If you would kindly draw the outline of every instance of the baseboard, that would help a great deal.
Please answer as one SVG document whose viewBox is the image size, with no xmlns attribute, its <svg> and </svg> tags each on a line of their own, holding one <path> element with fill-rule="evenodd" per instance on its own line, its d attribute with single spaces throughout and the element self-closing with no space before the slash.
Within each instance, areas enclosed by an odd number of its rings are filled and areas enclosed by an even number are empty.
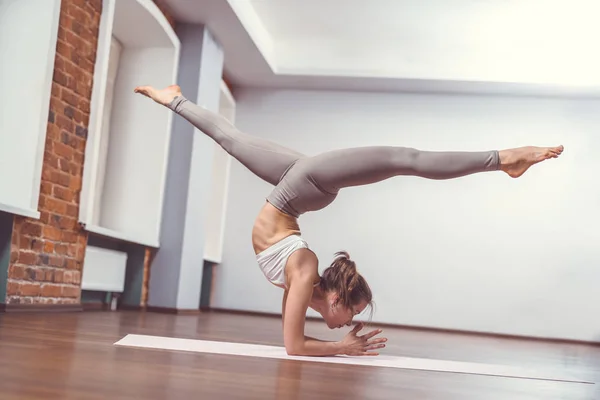
<svg viewBox="0 0 600 400">
<path fill-rule="evenodd" d="M 146 308 L 145 306 L 145 311 L 150 312 L 161 313 L 181 315 L 199 315 L 200 313 L 200 309 L 181 309 L 164 307 L 148 306 Z"/>
<path fill-rule="evenodd" d="M 544 337 L 537 337 L 522 335 L 507 334 L 486 332 L 469 331 L 463 330 L 438 328 L 428 327 L 412 326 L 384 323 L 372 324 L 382 328 L 390 328 L 408 330 L 422 332 L 438 333 L 467 336 L 484 337 L 498 339 L 538 342 L 577 345 L 600 346 L 600 342 L 571 339 Z"/>
<path fill-rule="evenodd" d="M 118 310 L 129 311 L 144 311 L 145 309 L 145 308 L 139 305 L 131 305 L 125 304 L 122 304 L 118 305 Z"/>
<path fill-rule="evenodd" d="M 158 313 L 178 315 L 200 315 L 200 309 L 197 310 L 169 308 L 165 307 L 145 306 L 137 305 L 119 304 L 117 311 L 151 312 Z M 84 311 L 110 311 L 110 305 L 96 302 L 90 303 L 84 303 L 83 306 Z"/>
<path fill-rule="evenodd" d="M 87 303 L 82 303 L 82 307 L 83 311 L 109 311 L 110 309 L 110 305 L 108 304 L 103 303 L 99 302 L 85 302 Z"/>
<path fill-rule="evenodd" d="M 367 324 L 381 328 L 389 328 L 407 330 L 421 332 L 425 332 L 452 335 L 456 335 L 493 338 L 498 339 L 526 341 L 564 344 L 585 345 L 589 346 L 600 347 L 600 342 L 594 341 L 587 341 L 570 339 L 535 337 L 529 336 L 482 332 L 437 328 L 384 323 L 376 323 L 372 322 Z M 212 312 L 217 313 L 274 318 L 281 318 L 281 313 L 273 313 L 250 311 L 225 309 L 217 308 L 203 308 L 202 312 L 210 313 Z M 306 320 L 313 321 L 324 321 L 319 317 L 306 316 Z"/>
<path fill-rule="evenodd" d="M 87 302 L 82 304 L 83 310 L 86 311 L 113 311 L 110 304 L 99 302 Z M 143 311 L 146 309 L 141 306 L 123 304 L 119 304 L 116 311 Z"/>
<path fill-rule="evenodd" d="M 281 318 L 281 314 L 264 312 L 250 311 L 229 309 L 219 308 L 215 308 L 203 307 L 199 310 L 204 313 L 217 313 L 238 315 L 247 316 L 263 317 L 276 318 Z M 316 319 L 314 320 L 318 320 L 320 319 L 308 316 L 305 318 L 308 320 Z"/>
<path fill-rule="evenodd" d="M 0 312 L 7 313 L 41 313 L 64 312 L 79 312 L 84 310 L 81 304 L 0 304 Z"/>
</svg>

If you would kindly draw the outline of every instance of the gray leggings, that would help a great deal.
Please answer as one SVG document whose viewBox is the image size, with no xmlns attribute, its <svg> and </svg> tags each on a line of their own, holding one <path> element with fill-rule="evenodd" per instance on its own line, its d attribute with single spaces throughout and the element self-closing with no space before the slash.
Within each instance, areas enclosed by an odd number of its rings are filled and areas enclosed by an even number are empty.
<svg viewBox="0 0 600 400">
<path fill-rule="evenodd" d="M 423 151 L 411 148 L 390 146 L 374 146 L 342 149 L 326 152 L 313 156 L 307 156 L 269 141 L 241 132 L 223 117 L 191 102 L 181 95 L 174 99 L 169 108 L 184 118 L 219 144 L 224 150 L 258 177 L 275 186 L 266 200 L 284 213 L 297 217 L 306 212 L 319 210 L 332 203 L 341 188 L 372 184 L 395 176 L 406 175 L 418 176 L 430 179 L 450 179 L 476 173 L 499 170 L 500 165 L 499 154 L 497 150 L 479 152 L 445 152 Z"/>
</svg>

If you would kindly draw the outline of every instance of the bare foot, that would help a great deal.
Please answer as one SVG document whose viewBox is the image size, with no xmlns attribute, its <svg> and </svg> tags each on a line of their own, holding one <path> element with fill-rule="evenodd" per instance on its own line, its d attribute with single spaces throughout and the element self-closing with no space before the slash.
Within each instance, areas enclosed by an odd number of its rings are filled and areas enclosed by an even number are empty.
<svg viewBox="0 0 600 400">
<path fill-rule="evenodd" d="M 171 103 L 174 98 L 182 95 L 180 87 L 177 85 L 172 85 L 160 90 L 158 90 L 151 86 L 139 86 L 134 89 L 134 93 L 139 93 L 148 97 L 160 104 L 166 106 Z"/>
<path fill-rule="evenodd" d="M 510 176 L 513 178 L 517 178 L 524 174 L 531 166 L 545 160 L 552 158 L 556 158 L 563 152 L 564 147 L 561 145 L 556 147 L 538 147 L 530 146 L 517 148 L 513 149 L 503 150 L 499 152 L 501 166 L 500 168 Z"/>
</svg>

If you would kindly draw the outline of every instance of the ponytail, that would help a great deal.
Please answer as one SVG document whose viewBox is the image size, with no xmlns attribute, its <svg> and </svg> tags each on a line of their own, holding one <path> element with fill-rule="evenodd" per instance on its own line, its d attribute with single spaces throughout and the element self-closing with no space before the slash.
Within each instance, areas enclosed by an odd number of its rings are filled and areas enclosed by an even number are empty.
<svg viewBox="0 0 600 400">
<path fill-rule="evenodd" d="M 355 262 L 351 260 L 348 252 L 344 251 L 335 252 L 335 257 L 331 264 L 323 273 L 321 278 L 320 287 L 325 291 L 333 291 L 337 293 L 343 306 L 348 307 L 355 305 L 364 300 L 371 304 L 372 300 L 372 294 L 369 286 L 364 278 L 358 273 Z"/>
</svg>

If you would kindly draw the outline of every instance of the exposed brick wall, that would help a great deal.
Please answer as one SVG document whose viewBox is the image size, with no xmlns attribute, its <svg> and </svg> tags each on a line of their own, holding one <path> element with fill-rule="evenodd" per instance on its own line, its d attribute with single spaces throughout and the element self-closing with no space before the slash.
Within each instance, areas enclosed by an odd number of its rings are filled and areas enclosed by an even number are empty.
<svg viewBox="0 0 600 400">
<path fill-rule="evenodd" d="M 144 270 L 142 286 L 142 290 L 140 302 L 140 306 L 144 307 L 148 306 L 147 305 L 149 294 L 149 289 L 151 266 L 153 261 L 156 254 L 156 249 L 150 248 L 146 248 L 145 252 L 144 265 Z"/>
<path fill-rule="evenodd" d="M 62 0 L 53 83 L 39 201 L 40 220 L 16 216 L 14 220 L 6 299 L 7 304 L 75 304 L 80 302 L 81 290 L 81 277 L 88 234 L 77 224 L 86 138 L 89 119 L 91 95 L 99 25 L 103 0 Z M 156 250 L 147 248 L 144 266 L 144 277 L 141 306 L 147 303 L 150 268 Z M 173 28 L 176 22 L 163 0 L 154 0 Z"/>
<path fill-rule="evenodd" d="M 15 216 L 12 238 L 11 256 L 8 273 L 7 304 L 73 304 L 79 302 L 82 265 L 88 236 L 77 223 L 87 129 L 88 125 L 98 33 L 102 4 L 102 0 L 62 0 L 58 39 L 44 157 L 39 205 L 42 219 L 38 220 Z"/>
</svg>

